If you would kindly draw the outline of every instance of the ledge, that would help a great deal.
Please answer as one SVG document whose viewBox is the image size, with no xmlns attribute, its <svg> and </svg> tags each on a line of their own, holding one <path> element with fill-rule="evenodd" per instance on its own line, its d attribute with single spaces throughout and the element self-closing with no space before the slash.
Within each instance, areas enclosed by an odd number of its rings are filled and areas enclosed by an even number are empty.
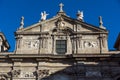
<svg viewBox="0 0 120 80">
<path fill-rule="evenodd" d="M 11 58 L 59 58 L 57 59 L 62 58 L 80 58 L 78 57 L 82 58 L 86 57 L 84 58 L 93 58 L 93 57 L 97 58 L 98 56 L 98 58 L 103 57 L 120 57 L 120 54 L 80 54 L 66 55 L 60 55 L 46 54 L 9 54 L 8 57 Z"/>
</svg>

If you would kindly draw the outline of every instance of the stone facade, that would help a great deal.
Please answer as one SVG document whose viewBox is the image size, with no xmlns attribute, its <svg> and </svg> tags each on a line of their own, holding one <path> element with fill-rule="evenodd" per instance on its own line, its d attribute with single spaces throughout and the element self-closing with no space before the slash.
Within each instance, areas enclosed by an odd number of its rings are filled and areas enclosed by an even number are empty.
<svg viewBox="0 0 120 80">
<path fill-rule="evenodd" d="M 102 20 L 100 18 L 100 26 L 102 27 L 97 27 L 87 23 L 83 21 L 83 11 L 82 13 L 82 17 L 79 11 L 79 18 L 75 19 L 68 17 L 64 11 L 63 10 L 63 4 L 60 4 L 60 10 L 55 17 L 46 20 L 47 15 L 45 11 L 42 15 L 41 21 L 26 28 L 23 27 L 24 23 L 24 18 L 22 17 L 20 28 L 15 32 L 16 42 L 16 48 L 14 52 L 4 52 L 7 50 L 0 52 L 0 80 L 120 80 L 120 57 L 119 55 L 120 51 L 116 50 L 117 51 L 109 51 L 107 42 L 108 32 L 103 26 L 102 24 Z M 7 42 L 3 45 L 9 49 L 8 44 Z M 2 42 L 6 41 L 4 38 L 0 38 Z M 43 14 L 46 15 L 46 16 L 43 16 Z M 4 35 L 1 36 L 4 37 Z"/>
<path fill-rule="evenodd" d="M 6 52 L 10 47 L 3 33 L 0 32 L 0 52 Z"/>
</svg>

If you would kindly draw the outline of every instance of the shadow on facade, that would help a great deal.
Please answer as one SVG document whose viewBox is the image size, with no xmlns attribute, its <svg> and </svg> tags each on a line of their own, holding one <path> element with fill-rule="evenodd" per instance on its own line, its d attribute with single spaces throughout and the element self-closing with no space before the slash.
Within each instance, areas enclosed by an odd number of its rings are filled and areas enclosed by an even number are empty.
<svg viewBox="0 0 120 80">
<path fill-rule="evenodd" d="M 120 54 L 113 54 L 115 55 L 111 55 L 108 57 L 105 56 L 101 57 L 93 57 L 79 58 L 81 57 L 77 58 L 74 58 L 73 55 L 68 56 L 70 60 L 71 61 L 69 62 L 68 62 L 69 60 L 65 60 L 59 61 L 63 64 L 67 64 L 67 63 L 71 66 L 67 67 L 66 67 L 58 71 L 52 72 L 48 70 L 39 70 L 38 72 L 38 76 L 39 76 L 37 80 L 120 80 Z"/>
</svg>

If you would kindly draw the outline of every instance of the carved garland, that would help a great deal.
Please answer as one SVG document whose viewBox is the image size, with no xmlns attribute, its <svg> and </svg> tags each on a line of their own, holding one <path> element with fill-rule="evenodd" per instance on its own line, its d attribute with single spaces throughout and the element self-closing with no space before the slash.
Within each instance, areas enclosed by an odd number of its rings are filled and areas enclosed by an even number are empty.
<svg viewBox="0 0 120 80">
<path fill-rule="evenodd" d="M 4 74 L 3 74 L 1 75 L 0 76 L 0 80 L 7 80 Z"/>
<path fill-rule="evenodd" d="M 45 70 L 37 70 L 37 73 L 38 77 L 42 78 L 48 76 L 49 74 L 49 70 L 47 69 L 43 69 Z"/>
<path fill-rule="evenodd" d="M 22 70 L 12 70 L 11 72 L 13 77 L 18 77 L 20 75 L 21 71 Z"/>
</svg>

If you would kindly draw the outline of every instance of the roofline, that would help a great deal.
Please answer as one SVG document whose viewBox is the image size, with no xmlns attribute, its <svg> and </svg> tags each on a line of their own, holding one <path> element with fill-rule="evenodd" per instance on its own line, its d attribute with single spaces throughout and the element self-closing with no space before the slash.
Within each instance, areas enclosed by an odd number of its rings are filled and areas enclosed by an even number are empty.
<svg viewBox="0 0 120 80">
<path fill-rule="evenodd" d="M 44 54 L 23 54 L 25 55 L 21 54 L 8 54 L 8 57 L 11 58 L 73 58 L 71 57 L 76 58 L 83 58 L 81 57 L 85 58 L 84 57 L 88 58 L 99 57 L 106 57 L 104 58 L 109 57 L 116 57 L 114 58 L 120 57 L 120 56 L 117 56 L 120 54 L 101 54 L 95 53 L 97 54 L 73 54 L 65 55 L 61 55 L 47 54 L 48 55 Z"/>
<path fill-rule="evenodd" d="M 45 34 L 49 34 L 49 32 L 15 32 L 15 35 L 19 35 L 17 34 L 22 35 L 24 34 L 25 35 L 36 35 Z"/>
<path fill-rule="evenodd" d="M 98 30 L 106 31 L 108 34 L 108 30 L 100 28 L 91 24 L 89 24 L 85 22 L 72 18 L 68 17 L 69 16 L 62 15 L 62 16 L 67 18 L 68 20 L 68 18 L 72 20 L 74 22 L 79 23 L 83 25 L 87 24 L 85 25 L 88 26 L 94 28 Z M 94 27 L 92 27 L 92 26 L 93 26 Z"/>
<path fill-rule="evenodd" d="M 5 35 L 1 32 L 0 33 L 1 38 L 2 36 L 3 42 L 4 42 L 6 47 L 9 49 L 10 49 L 10 46 L 6 38 L 5 39 Z"/>
<path fill-rule="evenodd" d="M 17 30 L 16 32 L 20 32 L 25 31 L 25 30 L 30 29 L 36 26 L 40 25 L 40 26 L 45 23 L 51 20 L 53 20 L 61 16 L 55 16 L 55 17 L 42 21 L 34 24 L 26 27 L 22 29 Z"/>
<path fill-rule="evenodd" d="M 118 46 L 119 43 L 120 45 L 120 32 L 119 32 L 118 36 L 114 45 L 114 48 L 117 48 Z"/>
</svg>

